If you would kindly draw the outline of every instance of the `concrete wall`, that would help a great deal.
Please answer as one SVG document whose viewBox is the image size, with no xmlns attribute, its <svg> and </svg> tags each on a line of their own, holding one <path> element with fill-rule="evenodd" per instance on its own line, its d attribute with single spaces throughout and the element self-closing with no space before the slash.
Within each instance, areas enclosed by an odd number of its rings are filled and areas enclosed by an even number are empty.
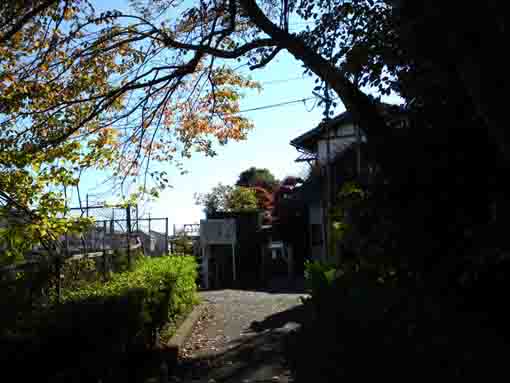
<svg viewBox="0 0 510 383">
<path fill-rule="evenodd" d="M 320 201 L 318 201 L 309 206 L 309 222 L 308 231 L 310 247 L 311 254 L 310 255 L 313 260 L 323 260 L 325 257 L 324 238 L 323 215 L 323 210 Z M 312 232 L 319 227 L 313 225 L 320 225 L 320 228 L 321 243 L 314 243 L 313 239 L 318 234 Z"/>
<path fill-rule="evenodd" d="M 335 130 L 331 129 L 330 134 L 331 139 L 330 140 L 330 159 L 334 158 L 336 154 L 340 153 L 348 147 L 351 143 L 356 142 L 357 138 L 357 132 L 355 126 L 352 124 L 345 124 L 337 127 Z M 321 137 L 318 142 L 317 152 L 318 156 L 318 160 L 320 164 L 325 164 L 327 160 L 327 135 L 325 132 Z M 366 142 L 366 139 L 362 133 L 361 138 L 362 142 Z M 337 136 L 346 136 L 348 137 L 337 138 L 333 138 Z"/>
</svg>

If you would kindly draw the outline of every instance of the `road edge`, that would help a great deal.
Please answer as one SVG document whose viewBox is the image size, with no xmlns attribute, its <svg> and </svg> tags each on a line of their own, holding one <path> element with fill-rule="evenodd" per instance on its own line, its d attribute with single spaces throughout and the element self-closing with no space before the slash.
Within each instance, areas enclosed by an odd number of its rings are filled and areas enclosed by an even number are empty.
<svg viewBox="0 0 510 383">
<path fill-rule="evenodd" d="M 184 344 L 190 336 L 194 326 L 202 314 L 205 308 L 206 304 L 203 302 L 195 306 L 193 309 L 175 332 L 173 336 L 166 343 L 166 347 L 175 350 L 176 354 L 179 354 Z"/>
</svg>

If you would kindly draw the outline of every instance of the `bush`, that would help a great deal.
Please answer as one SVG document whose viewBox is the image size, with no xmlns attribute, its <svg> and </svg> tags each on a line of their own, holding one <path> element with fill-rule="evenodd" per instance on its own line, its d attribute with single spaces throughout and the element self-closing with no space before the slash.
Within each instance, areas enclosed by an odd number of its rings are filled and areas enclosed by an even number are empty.
<svg viewBox="0 0 510 383">
<path fill-rule="evenodd" d="M 196 302 L 196 287 L 195 280 L 197 275 L 195 258 L 190 256 L 171 256 L 158 258 L 140 258 L 137 262 L 134 270 L 116 274 L 106 283 L 98 281 L 73 290 L 64 290 L 62 297 L 63 302 L 74 302 L 93 298 L 123 296 L 128 292 L 134 290 L 144 290 L 144 299 L 142 315 L 145 326 L 149 328 L 153 336 L 168 320 L 185 311 L 188 307 Z"/>
<path fill-rule="evenodd" d="M 335 265 L 326 263 L 319 261 L 305 261 L 305 273 L 306 287 L 310 290 L 313 295 L 323 288 L 331 285 L 335 278 L 337 270 L 337 268 Z"/>
<path fill-rule="evenodd" d="M 507 339 L 494 329 L 488 319 L 488 312 L 477 312 L 465 306 L 466 297 L 458 290 L 433 289 L 413 285 L 402 275 L 383 278 L 376 268 L 369 265 L 361 265 L 351 269 L 345 265 L 330 284 L 327 275 L 332 272 L 323 264 L 308 264 L 306 269 L 310 284 L 314 280 L 311 303 L 321 302 L 320 310 L 315 310 L 313 320 L 307 322 L 293 339 L 287 353 L 297 382 L 332 382 L 355 379 L 365 381 L 383 378 L 389 378 L 395 381 L 417 379 L 425 381 L 440 377 L 456 381 L 463 377 L 483 379 L 489 370 L 493 376 L 506 376 L 504 359 Z M 315 350 L 311 354 L 302 350 Z"/>
<path fill-rule="evenodd" d="M 317 261 L 305 261 L 305 285 L 311 295 L 311 301 L 313 304 L 316 313 L 321 312 L 324 310 L 331 298 L 333 284 L 337 274 L 337 268 L 335 265 Z"/>
<path fill-rule="evenodd" d="M 45 302 L 41 297 L 45 294 L 41 292 L 48 292 L 50 273 L 49 263 L 45 262 L 36 265 L 29 265 L 20 272 L 14 270 L 0 276 L 0 313 L 0 335 L 14 332 L 21 317 L 22 318 L 29 318 L 33 310 Z"/>
<path fill-rule="evenodd" d="M 110 296 L 89 298 L 70 302 L 32 313 L 30 320 L 19 325 L 17 334 L 0 339 L 0 364 L 5 367 L 4 373 L 9 374 L 10 370 L 23 382 L 33 378 L 43 381 L 58 381 L 55 377 L 63 371 L 73 371 L 75 376 L 80 376 L 79 382 L 95 381 L 111 368 L 136 346 L 143 329 L 142 313 L 144 290 L 132 290 L 121 296 Z M 25 368 L 30 364 L 30 369 Z"/>
<path fill-rule="evenodd" d="M 111 265 L 111 271 L 116 272 L 114 273 L 120 272 L 129 271 L 129 260 L 127 250 L 123 249 L 115 249 L 113 255 L 106 258 L 110 259 Z M 142 251 L 138 249 L 139 250 L 131 250 L 130 256 L 131 258 L 131 264 L 134 265 L 143 257 Z"/>
<path fill-rule="evenodd" d="M 52 306 L 48 309 L 32 314 L 30 322 L 26 321 L 19 328 L 17 335 L 9 338 L 0 339 L 0 361 L 2 365 L 11 366 L 18 376 L 22 366 L 27 364 L 34 365 L 34 370 L 40 376 L 54 377 L 62 371 L 80 376 L 80 381 L 93 381 L 104 377 L 108 370 L 121 371 L 129 366 L 113 367 L 132 353 L 146 350 L 154 346 L 157 332 L 167 321 L 189 309 L 197 301 L 195 280 L 197 272 L 195 258 L 188 256 L 169 256 L 158 258 L 143 258 L 137 261 L 134 270 L 113 275 L 111 280 L 105 283 L 98 281 L 72 289 L 64 289 L 62 295 L 62 304 Z"/>
<path fill-rule="evenodd" d="M 193 243 L 192 238 L 187 235 L 184 233 L 179 233 L 173 241 L 172 240 L 173 251 L 177 253 L 184 254 L 189 254 L 189 255 L 193 254 Z"/>
</svg>

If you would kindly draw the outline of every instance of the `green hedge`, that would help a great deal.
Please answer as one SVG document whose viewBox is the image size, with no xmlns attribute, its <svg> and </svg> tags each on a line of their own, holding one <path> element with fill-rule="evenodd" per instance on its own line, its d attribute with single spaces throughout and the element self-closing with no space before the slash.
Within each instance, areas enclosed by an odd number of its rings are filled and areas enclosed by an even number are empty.
<svg viewBox="0 0 510 383">
<path fill-rule="evenodd" d="M 114 254 L 108 257 L 110 263 L 110 270 L 115 273 L 120 272 L 129 271 L 129 261 L 128 254 L 127 250 L 123 249 L 115 249 Z M 143 252 L 139 249 L 135 250 L 131 250 L 130 256 L 132 264 L 135 265 L 138 261 L 138 260 L 143 258 Z M 102 258 L 98 258 L 98 260 L 102 260 Z"/>
<path fill-rule="evenodd" d="M 67 371 L 73 376 L 87 376 L 92 379 L 101 378 L 115 366 L 116 361 L 125 359 L 130 353 L 142 351 L 152 347 L 158 330 L 167 322 L 176 316 L 186 311 L 197 302 L 196 285 L 197 266 L 194 258 L 190 256 L 169 256 L 157 258 L 143 258 L 138 260 L 133 270 L 113 275 L 107 283 L 98 281 L 72 289 L 65 289 L 62 294 L 62 303 L 32 316 L 14 338 L 0 340 L 0 361 L 2 365 L 11 366 L 18 376 L 20 369 L 30 375 L 31 371 L 24 371 L 21 367 L 25 364 L 35 365 L 34 369 L 39 375 L 54 378 L 64 371 L 63 380 L 69 378 Z"/>
<path fill-rule="evenodd" d="M 176 255 L 167 257 L 153 258 L 145 257 L 138 260 L 134 270 L 116 274 L 106 283 L 98 281 L 73 290 L 64 290 L 62 297 L 63 302 L 74 302 L 96 298 L 106 297 L 125 296 L 127 292 L 135 290 L 144 290 L 143 309 L 141 313 L 143 322 L 153 333 L 158 330 L 169 320 L 182 313 L 197 301 L 196 288 L 197 265 L 194 257 Z"/>
</svg>

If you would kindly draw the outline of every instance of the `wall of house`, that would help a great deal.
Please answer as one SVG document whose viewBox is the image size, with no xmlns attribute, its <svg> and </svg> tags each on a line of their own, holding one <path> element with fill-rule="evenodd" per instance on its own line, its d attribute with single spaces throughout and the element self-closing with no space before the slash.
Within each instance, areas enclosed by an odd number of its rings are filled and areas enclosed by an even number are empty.
<svg viewBox="0 0 510 383">
<path fill-rule="evenodd" d="M 355 126 L 351 123 L 338 126 L 335 130 L 331 129 L 329 135 L 333 137 L 330 139 L 330 159 L 334 158 L 336 154 L 341 152 L 347 148 L 351 143 L 356 142 L 357 138 L 357 132 Z M 327 160 L 327 135 L 325 132 L 321 137 L 318 142 L 317 152 L 318 156 L 318 160 L 320 164 L 325 164 Z M 366 142 L 366 139 L 362 133 L 361 137 L 363 142 Z M 332 138 L 337 136 L 346 136 L 348 137 L 337 138 Z"/>
<path fill-rule="evenodd" d="M 318 201 L 309 205 L 309 227 L 310 249 L 311 253 L 310 255 L 312 260 L 321 260 L 325 259 L 324 237 L 323 216 L 323 210 L 320 201 Z"/>
</svg>

